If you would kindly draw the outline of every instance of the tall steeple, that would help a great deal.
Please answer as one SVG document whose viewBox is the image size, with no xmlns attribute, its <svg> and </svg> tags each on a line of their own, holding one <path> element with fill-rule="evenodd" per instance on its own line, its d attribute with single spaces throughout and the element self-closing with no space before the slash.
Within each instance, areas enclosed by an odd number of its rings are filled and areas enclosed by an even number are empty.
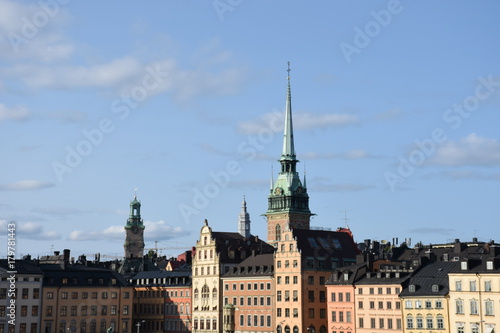
<svg viewBox="0 0 500 333">
<path fill-rule="evenodd" d="M 291 100 L 290 63 L 288 63 L 287 93 L 286 100 L 284 132 L 283 147 L 280 160 L 281 168 L 276 182 L 271 183 L 271 188 L 268 200 L 268 209 L 266 213 L 268 224 L 268 242 L 272 243 L 280 240 L 281 234 L 287 227 L 292 228 L 309 229 L 311 212 L 310 212 L 308 203 L 309 199 L 305 185 L 302 185 L 300 178 L 296 169 L 296 165 L 299 161 L 296 158 L 294 143 L 292 113 Z"/>
<path fill-rule="evenodd" d="M 133 199 L 130 203 L 130 214 L 126 224 L 124 228 L 126 233 L 126 239 L 124 245 L 125 258 L 142 258 L 145 244 L 144 243 L 144 231 L 145 227 L 142 220 L 140 212 L 141 204 L 137 199 L 137 195 L 135 194 Z"/>
<path fill-rule="evenodd" d="M 244 196 L 243 199 L 241 211 L 239 215 L 238 229 L 239 235 L 240 233 L 243 237 L 248 238 L 251 236 L 250 231 L 250 219 L 248 211 L 247 213 L 247 208 L 245 198 Z"/>
</svg>

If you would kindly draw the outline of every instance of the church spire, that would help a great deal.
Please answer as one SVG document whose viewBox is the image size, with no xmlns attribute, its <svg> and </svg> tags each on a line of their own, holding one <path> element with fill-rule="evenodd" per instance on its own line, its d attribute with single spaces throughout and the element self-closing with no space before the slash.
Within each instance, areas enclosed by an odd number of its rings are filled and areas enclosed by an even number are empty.
<svg viewBox="0 0 500 333">
<path fill-rule="evenodd" d="M 295 149 L 294 149 L 293 126 L 292 120 L 291 101 L 291 94 L 290 73 L 291 69 L 290 68 L 290 62 L 288 62 L 288 70 L 287 68 L 288 76 L 287 94 L 286 103 L 285 120 L 284 133 L 283 148 L 282 152 L 281 161 L 286 160 L 296 161 Z"/>
<path fill-rule="evenodd" d="M 247 213 L 247 208 L 245 199 L 244 195 L 243 199 L 241 211 L 239 215 L 238 229 L 239 235 L 240 233 L 243 237 L 248 238 L 251 236 L 250 231 L 250 219 L 248 211 Z"/>
</svg>

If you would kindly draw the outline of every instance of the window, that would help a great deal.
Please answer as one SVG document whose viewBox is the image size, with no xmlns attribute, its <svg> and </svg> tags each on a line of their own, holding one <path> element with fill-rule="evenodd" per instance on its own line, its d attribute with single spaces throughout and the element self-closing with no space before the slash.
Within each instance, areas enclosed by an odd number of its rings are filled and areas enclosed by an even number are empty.
<svg viewBox="0 0 500 333">
<path fill-rule="evenodd" d="M 336 302 L 336 293 L 332 292 L 331 295 L 331 302 Z"/>
<path fill-rule="evenodd" d="M 409 292 L 415 292 L 416 288 L 415 289 L 415 285 L 411 284 L 410 286 L 409 284 Z"/>
<path fill-rule="evenodd" d="M 23 305 L 25 306 L 21 306 L 21 315 L 22 317 L 26 317 L 27 315 L 27 306 Z"/>
<path fill-rule="evenodd" d="M 487 280 L 489 281 L 485 281 L 485 292 L 491 292 L 491 281 Z"/>
<path fill-rule="evenodd" d="M 346 314 L 346 322 L 350 323 L 352 319 L 351 316 L 351 311 L 347 311 Z"/>
<path fill-rule="evenodd" d="M 244 315 L 240 315 L 240 326 L 244 326 Z"/>
<path fill-rule="evenodd" d="M 438 316 L 436 321 L 437 325 L 437 329 L 444 329 L 444 319 L 445 318 L 441 317 Z"/>
<path fill-rule="evenodd" d="M 430 300 L 426 300 L 425 303 L 425 308 L 427 309 L 431 309 L 432 307 L 432 302 Z"/>
<path fill-rule="evenodd" d="M 53 299 L 53 292 L 47 292 L 47 299 Z M 2 298 L 1 295 L 1 289 L 0 292 L 0 298 Z"/>
<path fill-rule="evenodd" d="M 423 318 L 421 317 L 417 317 L 417 329 L 419 328 L 423 328 Z"/>
<path fill-rule="evenodd" d="M 320 309 L 320 318 L 326 318 L 326 309 Z M 294 314 L 294 317 L 299 317 L 298 316 L 298 308 L 297 311 L 297 316 L 295 316 L 295 312 Z"/>
<path fill-rule="evenodd" d="M 407 328 L 408 329 L 413 329 L 413 318 L 409 316 L 409 318 L 408 316 L 406 320 L 407 326 L 406 324 Z"/>
<path fill-rule="evenodd" d="M 396 301 L 395 303 L 396 307 L 396 309 L 399 309 L 397 310 L 401 309 L 401 302 L 400 301 Z"/>
<path fill-rule="evenodd" d="M 490 315 L 490 316 L 494 315 L 493 302 L 493 301 L 488 299 L 488 300 L 485 301 L 485 315 Z"/>
<path fill-rule="evenodd" d="M 351 298 L 350 293 L 347 293 L 345 294 L 346 298 L 346 302 L 350 302 L 351 300 Z"/>
<path fill-rule="evenodd" d="M 101 298 L 103 299 L 107 299 L 108 297 L 108 293 L 106 292 L 102 292 Z"/>
<path fill-rule="evenodd" d="M 358 301 L 358 307 L 359 309 L 363 309 L 363 301 Z"/>
<path fill-rule="evenodd" d="M 314 296 L 314 290 L 309 290 L 308 293 L 309 302 L 314 302 L 315 297 Z"/>
<path fill-rule="evenodd" d="M 370 294 L 374 294 L 374 288 L 369 288 L 369 292 Z"/>
<path fill-rule="evenodd" d="M 389 301 L 387 301 L 386 306 L 387 309 L 392 309 L 392 303 Z"/>
<path fill-rule="evenodd" d="M 384 320 L 385 319 L 381 318 L 379 320 L 379 328 L 382 329 L 384 328 Z"/>
<path fill-rule="evenodd" d="M 101 306 L 101 315 L 107 315 L 107 306 Z"/>
<path fill-rule="evenodd" d="M 434 284 L 431 288 L 432 292 L 438 292 L 439 290 L 439 285 Z"/>
<path fill-rule="evenodd" d="M 337 311 L 333 311 L 331 312 L 332 322 L 336 322 L 337 321 L 336 312 Z"/>
<path fill-rule="evenodd" d="M 313 318 L 315 317 L 314 314 L 314 308 L 309 308 L 308 312 L 309 314 L 309 318 Z"/>
<path fill-rule="evenodd" d="M 38 317 L 38 306 L 32 306 L 32 316 L 36 317 L 37 315 Z"/>
<path fill-rule="evenodd" d="M 66 292 L 62 292 L 61 295 L 62 300 L 63 299 L 67 299 L 68 297 L 68 293 Z"/>
<path fill-rule="evenodd" d="M 314 276 L 308 276 L 308 284 L 310 285 L 314 285 Z"/>
<path fill-rule="evenodd" d="M 383 294 L 383 288 L 378 288 L 378 294 Z"/>
<path fill-rule="evenodd" d="M 338 300 L 339 302 L 343 302 L 343 293 L 339 293 L 338 296 Z"/>
<path fill-rule="evenodd" d="M 435 305 L 435 306 L 437 309 L 441 309 L 442 307 L 442 301 L 440 300 L 436 300 Z"/>
<path fill-rule="evenodd" d="M 429 315 L 426 319 L 427 330 L 428 329 L 433 329 L 433 318 L 430 316 Z"/>
<path fill-rule="evenodd" d="M 116 315 L 117 313 L 117 306 L 115 305 L 111 305 L 110 310 L 110 314 L 112 315 Z M 181 312 L 182 314 L 182 311 Z"/>
<path fill-rule="evenodd" d="M 296 302 L 298 301 L 298 292 L 297 290 L 293 290 L 293 301 Z"/>
<path fill-rule="evenodd" d="M 415 308 L 417 309 L 421 309 L 422 307 L 422 301 L 418 300 L 416 301 L 415 302 Z"/>
<path fill-rule="evenodd" d="M 389 294 L 391 294 L 391 288 L 389 287 L 386 288 L 386 293 Z"/>
<path fill-rule="evenodd" d="M 281 284 L 281 276 L 278 276 L 277 279 L 277 284 Z"/>
<path fill-rule="evenodd" d="M 277 301 L 280 302 L 282 301 L 282 292 L 283 291 L 279 290 L 277 292 Z"/>
<path fill-rule="evenodd" d="M 62 316 L 66 316 L 67 314 L 67 306 L 61 306 L 60 311 L 60 315 Z"/>
<path fill-rule="evenodd" d="M 380 301 L 378 303 L 378 309 L 383 309 L 383 303 L 384 302 Z"/>
<path fill-rule="evenodd" d="M 393 329 L 393 319 L 389 318 L 388 320 L 387 318 L 387 328 L 389 329 Z"/>
<path fill-rule="evenodd" d="M 290 317 L 290 308 L 285 308 L 285 317 Z"/>
<path fill-rule="evenodd" d="M 277 268 L 281 268 L 281 261 L 278 260 L 277 263 Z"/>
<path fill-rule="evenodd" d="M 293 276 L 293 284 L 297 284 L 298 282 L 298 277 L 297 276 Z"/>
<path fill-rule="evenodd" d="M 81 309 L 81 315 L 83 316 L 87 316 L 87 306 L 82 306 Z"/>
<path fill-rule="evenodd" d="M 359 318 L 359 328 L 364 328 L 364 318 Z"/>
<path fill-rule="evenodd" d="M 38 288 L 34 288 L 33 291 L 33 299 L 39 299 L 39 297 L 40 289 Z"/>
<path fill-rule="evenodd" d="M 456 302 L 456 313 L 458 314 L 462 314 L 464 313 L 463 308 L 463 300 L 459 299 L 457 299 Z"/>
<path fill-rule="evenodd" d="M 370 321 L 370 328 L 376 328 L 376 320 L 375 318 L 371 318 Z"/>
<path fill-rule="evenodd" d="M 370 301 L 370 309 L 375 309 L 375 302 L 374 301 Z"/>
<path fill-rule="evenodd" d="M 289 284 L 290 282 L 290 276 L 286 275 L 288 276 L 285 276 L 285 284 Z"/>
<path fill-rule="evenodd" d="M 268 282 L 266 285 L 266 289 L 269 290 L 271 290 L 271 283 Z"/>
<path fill-rule="evenodd" d="M 470 301 L 470 314 L 473 315 L 477 315 L 478 313 L 478 304 L 477 300 L 473 299 L 471 300 Z"/>
<path fill-rule="evenodd" d="M 281 308 L 277 308 L 277 317 L 281 317 L 282 315 L 282 309 Z"/>
<path fill-rule="evenodd" d="M 475 280 L 471 280 L 473 281 L 470 281 L 469 286 L 470 284 L 470 291 L 477 291 L 477 285 Z"/>
<path fill-rule="evenodd" d="M 361 295 L 363 294 L 363 288 L 359 288 L 358 290 L 358 294 Z"/>
<path fill-rule="evenodd" d="M 456 291 L 461 291 L 462 289 L 462 285 L 461 280 L 456 280 L 455 283 L 455 287 Z"/>
</svg>

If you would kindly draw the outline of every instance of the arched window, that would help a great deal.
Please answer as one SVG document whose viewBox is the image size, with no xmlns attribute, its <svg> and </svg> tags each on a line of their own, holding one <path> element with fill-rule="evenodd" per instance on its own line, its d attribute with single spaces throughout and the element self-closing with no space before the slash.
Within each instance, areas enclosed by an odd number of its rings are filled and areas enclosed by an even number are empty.
<svg viewBox="0 0 500 333">
<path fill-rule="evenodd" d="M 102 319 L 100 325 L 100 333 L 106 333 L 106 319 Z"/>
<path fill-rule="evenodd" d="M 326 333 L 327 331 L 325 326 L 321 326 L 320 329 L 320 333 Z"/>
<path fill-rule="evenodd" d="M 213 288 L 212 293 L 212 298 L 217 299 L 217 288 Z"/>
<path fill-rule="evenodd" d="M 201 298 L 204 299 L 209 298 L 209 288 L 206 284 L 202 287 L 201 294 Z"/>
<path fill-rule="evenodd" d="M 196 330 L 198 329 L 198 319 L 195 318 L 193 322 L 193 329 Z"/>
<path fill-rule="evenodd" d="M 287 324 L 285 327 L 285 333 L 290 333 L 290 328 Z"/>
<path fill-rule="evenodd" d="M 277 239 L 278 241 L 281 240 L 281 227 L 278 223 L 275 228 L 276 237 L 276 241 Z"/>
<path fill-rule="evenodd" d="M 299 332 L 299 328 L 296 326 L 294 326 L 293 329 L 293 333 L 298 333 Z"/>
<path fill-rule="evenodd" d="M 205 328 L 204 324 L 204 320 L 202 317 L 200 320 L 200 330 L 204 330 L 205 329 L 204 326 Z"/>
<path fill-rule="evenodd" d="M 179 313 L 182 314 L 184 313 L 184 305 L 182 302 L 179 306 Z"/>
<path fill-rule="evenodd" d="M 282 333 L 282 329 L 281 325 L 278 325 L 277 328 L 277 333 Z"/>
<path fill-rule="evenodd" d="M 211 322 L 210 318 L 207 318 L 206 321 L 206 330 L 211 330 Z"/>
<path fill-rule="evenodd" d="M 315 333 L 315 327 L 312 325 L 307 328 L 308 333 Z"/>
<path fill-rule="evenodd" d="M 90 323 L 90 333 L 96 333 L 96 320 L 94 319 L 92 319 Z"/>
<path fill-rule="evenodd" d="M 212 328 L 213 330 L 217 330 L 217 319 L 215 316 L 212 320 Z"/>
<path fill-rule="evenodd" d="M 86 333 L 86 320 L 84 319 L 82 319 L 80 323 L 80 333 Z"/>
<path fill-rule="evenodd" d="M 194 291 L 194 299 L 198 299 L 199 293 L 198 289 L 196 288 Z"/>
<path fill-rule="evenodd" d="M 189 314 L 190 312 L 190 303 L 186 303 L 185 310 L 186 310 L 186 314 Z"/>
</svg>

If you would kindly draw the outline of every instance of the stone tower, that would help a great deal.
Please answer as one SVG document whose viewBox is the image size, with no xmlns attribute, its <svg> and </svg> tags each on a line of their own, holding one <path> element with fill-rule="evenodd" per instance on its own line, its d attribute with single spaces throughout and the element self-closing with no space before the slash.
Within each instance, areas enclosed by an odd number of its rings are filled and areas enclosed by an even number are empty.
<svg viewBox="0 0 500 333">
<path fill-rule="evenodd" d="M 288 79 L 286 103 L 283 147 L 280 161 L 280 170 L 276 181 L 271 180 L 271 184 L 270 193 L 268 197 L 268 208 L 266 213 L 268 228 L 267 242 L 271 244 L 274 244 L 281 239 L 281 233 L 288 228 L 309 229 L 311 212 L 309 208 L 309 197 L 307 192 L 305 176 L 302 184 L 295 166 L 299 162 L 296 158 L 294 143 L 291 103 L 290 68 L 288 62 Z"/>
<path fill-rule="evenodd" d="M 246 204 L 245 197 L 243 199 L 241 212 L 240 212 L 239 216 L 238 225 L 238 233 L 244 237 L 248 239 L 251 235 L 250 230 L 250 219 L 248 211 L 247 213 L 247 208 Z"/>
<path fill-rule="evenodd" d="M 137 200 L 137 196 L 134 194 L 134 200 L 130 204 L 130 214 L 125 227 L 126 237 L 124 247 L 125 258 L 142 258 L 145 244 L 144 243 L 144 228 L 143 221 L 141 218 L 140 211 L 141 203 Z"/>
</svg>

